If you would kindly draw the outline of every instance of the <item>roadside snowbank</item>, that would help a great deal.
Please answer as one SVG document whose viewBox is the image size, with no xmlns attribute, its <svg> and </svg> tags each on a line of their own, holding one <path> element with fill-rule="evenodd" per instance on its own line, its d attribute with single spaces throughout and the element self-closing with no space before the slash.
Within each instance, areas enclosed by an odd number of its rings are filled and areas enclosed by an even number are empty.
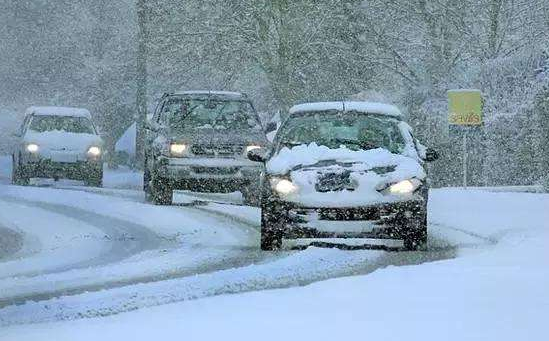
<svg viewBox="0 0 549 341">
<path fill-rule="evenodd" d="M 387 340 L 531 340 L 544 338 L 546 317 L 549 313 L 549 253 L 547 245 L 549 238 L 549 194 L 494 193 L 453 190 L 433 190 L 430 218 L 436 225 L 445 225 L 450 233 L 460 230 L 465 238 L 451 241 L 460 243 L 472 238 L 486 241 L 465 252 L 455 259 L 412 266 L 395 267 L 391 266 L 368 275 L 330 280 L 303 287 L 215 297 L 144 309 L 114 316 L 57 323 L 4 327 L 0 329 L 0 340 L 15 340 L 22 341 L 41 340 L 47 335 L 58 340 L 95 340 L 99 335 L 102 340 L 165 340 L 194 339 L 257 340 L 258 336 L 263 340 L 335 340 L 362 337 Z M 69 300 L 65 302 L 67 309 L 75 308 Z M 166 298 L 173 294 L 165 291 Z M 326 257 L 337 255 L 329 252 Z"/>
</svg>

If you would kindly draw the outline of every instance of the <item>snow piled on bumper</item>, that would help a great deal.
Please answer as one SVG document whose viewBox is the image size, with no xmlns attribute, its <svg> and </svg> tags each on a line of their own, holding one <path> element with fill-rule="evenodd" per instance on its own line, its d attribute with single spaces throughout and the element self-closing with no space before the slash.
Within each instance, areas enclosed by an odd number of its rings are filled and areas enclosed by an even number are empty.
<svg viewBox="0 0 549 341">
<path fill-rule="evenodd" d="M 267 163 L 267 173 L 285 175 L 289 174 L 293 183 L 298 187 L 298 191 L 287 195 L 282 199 L 309 207 L 350 207 L 415 200 L 423 200 L 415 194 L 400 195 L 381 194 L 380 190 L 403 180 L 412 179 L 424 180 L 426 176 L 424 169 L 416 159 L 406 156 L 392 153 L 382 148 L 369 150 L 353 151 L 343 147 L 332 149 L 325 146 L 320 146 L 315 143 L 307 145 L 302 145 L 291 148 L 284 148 Z M 327 174 L 339 174 L 350 170 L 350 177 L 355 189 L 351 190 L 320 192 L 315 188 L 320 176 Z M 351 165 L 345 166 L 335 164 L 323 167 L 313 167 L 320 162 L 330 160 Z M 375 171 L 379 168 L 391 168 L 389 172 Z"/>
</svg>

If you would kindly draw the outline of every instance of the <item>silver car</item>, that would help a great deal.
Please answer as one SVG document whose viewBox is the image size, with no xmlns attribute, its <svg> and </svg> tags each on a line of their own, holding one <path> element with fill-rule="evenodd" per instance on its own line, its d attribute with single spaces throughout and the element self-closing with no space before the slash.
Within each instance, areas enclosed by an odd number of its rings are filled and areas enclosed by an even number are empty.
<svg viewBox="0 0 549 341">
<path fill-rule="evenodd" d="M 19 132 L 15 134 L 19 139 L 18 145 L 12 156 L 13 167 L 12 180 L 13 184 L 27 185 L 30 178 L 65 178 L 85 181 L 88 185 L 100 187 L 102 183 L 103 172 L 102 167 L 103 142 L 92 122 L 90 112 L 84 109 L 60 107 L 30 107 L 27 111 Z"/>
<path fill-rule="evenodd" d="M 247 154 L 250 150 L 266 146 L 267 142 L 264 130 L 250 100 L 243 94 L 232 92 L 208 91 L 188 91 L 164 95 L 148 125 L 147 139 L 145 153 L 144 189 L 149 200 L 157 204 L 172 204 L 173 189 L 188 190 L 198 192 L 226 192 L 241 191 L 246 202 L 252 204 L 258 201 L 258 190 L 260 175 L 264 165 L 260 162 L 254 162 L 247 159 Z"/>
</svg>

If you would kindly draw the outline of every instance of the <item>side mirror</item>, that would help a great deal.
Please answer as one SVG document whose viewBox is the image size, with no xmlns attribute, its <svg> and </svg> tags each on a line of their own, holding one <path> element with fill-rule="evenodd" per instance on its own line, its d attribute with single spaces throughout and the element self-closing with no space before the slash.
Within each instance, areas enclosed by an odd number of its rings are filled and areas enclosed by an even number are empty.
<svg viewBox="0 0 549 341">
<path fill-rule="evenodd" d="M 272 122 L 268 122 L 265 128 L 265 133 L 270 133 L 276 130 L 277 130 L 278 126 L 276 122 L 270 121 Z"/>
<path fill-rule="evenodd" d="M 256 148 L 258 149 L 253 149 L 248 152 L 247 156 L 250 161 L 257 162 L 263 162 L 263 163 L 267 161 L 267 149 L 265 148 Z"/>
<path fill-rule="evenodd" d="M 439 155 L 437 151 L 431 148 L 427 148 L 426 150 L 425 157 L 425 161 L 427 162 L 431 162 L 437 160 L 439 157 Z"/>
<path fill-rule="evenodd" d="M 22 137 L 21 136 L 21 134 L 16 132 L 14 133 L 9 134 L 13 137 L 18 138 Z"/>
</svg>

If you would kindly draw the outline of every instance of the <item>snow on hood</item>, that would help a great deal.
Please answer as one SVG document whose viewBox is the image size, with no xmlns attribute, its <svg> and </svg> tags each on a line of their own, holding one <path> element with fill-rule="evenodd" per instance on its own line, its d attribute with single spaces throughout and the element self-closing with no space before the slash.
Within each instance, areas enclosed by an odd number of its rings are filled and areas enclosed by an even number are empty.
<svg viewBox="0 0 549 341">
<path fill-rule="evenodd" d="M 405 180 L 415 178 L 423 181 L 426 176 L 424 169 L 416 159 L 405 155 L 395 154 L 381 148 L 369 150 L 354 151 L 344 147 L 333 149 L 323 146 L 319 146 L 315 143 L 297 146 L 290 149 L 285 147 L 267 163 L 267 171 L 274 175 L 289 175 L 293 183 L 298 186 L 299 191 L 284 198 L 289 201 L 312 207 L 328 206 L 333 207 L 340 207 L 409 200 L 412 195 L 407 196 L 384 194 L 379 191 L 392 184 Z M 322 177 L 347 177 L 354 190 L 346 190 L 321 192 L 317 191 L 317 185 Z"/>
<path fill-rule="evenodd" d="M 82 133 L 72 133 L 64 131 L 56 131 L 38 132 L 30 130 L 25 134 L 24 141 L 26 143 L 36 143 L 42 149 L 58 150 L 62 149 L 76 151 L 86 151 L 91 146 L 102 146 L 102 140 L 98 135 Z"/>
</svg>

